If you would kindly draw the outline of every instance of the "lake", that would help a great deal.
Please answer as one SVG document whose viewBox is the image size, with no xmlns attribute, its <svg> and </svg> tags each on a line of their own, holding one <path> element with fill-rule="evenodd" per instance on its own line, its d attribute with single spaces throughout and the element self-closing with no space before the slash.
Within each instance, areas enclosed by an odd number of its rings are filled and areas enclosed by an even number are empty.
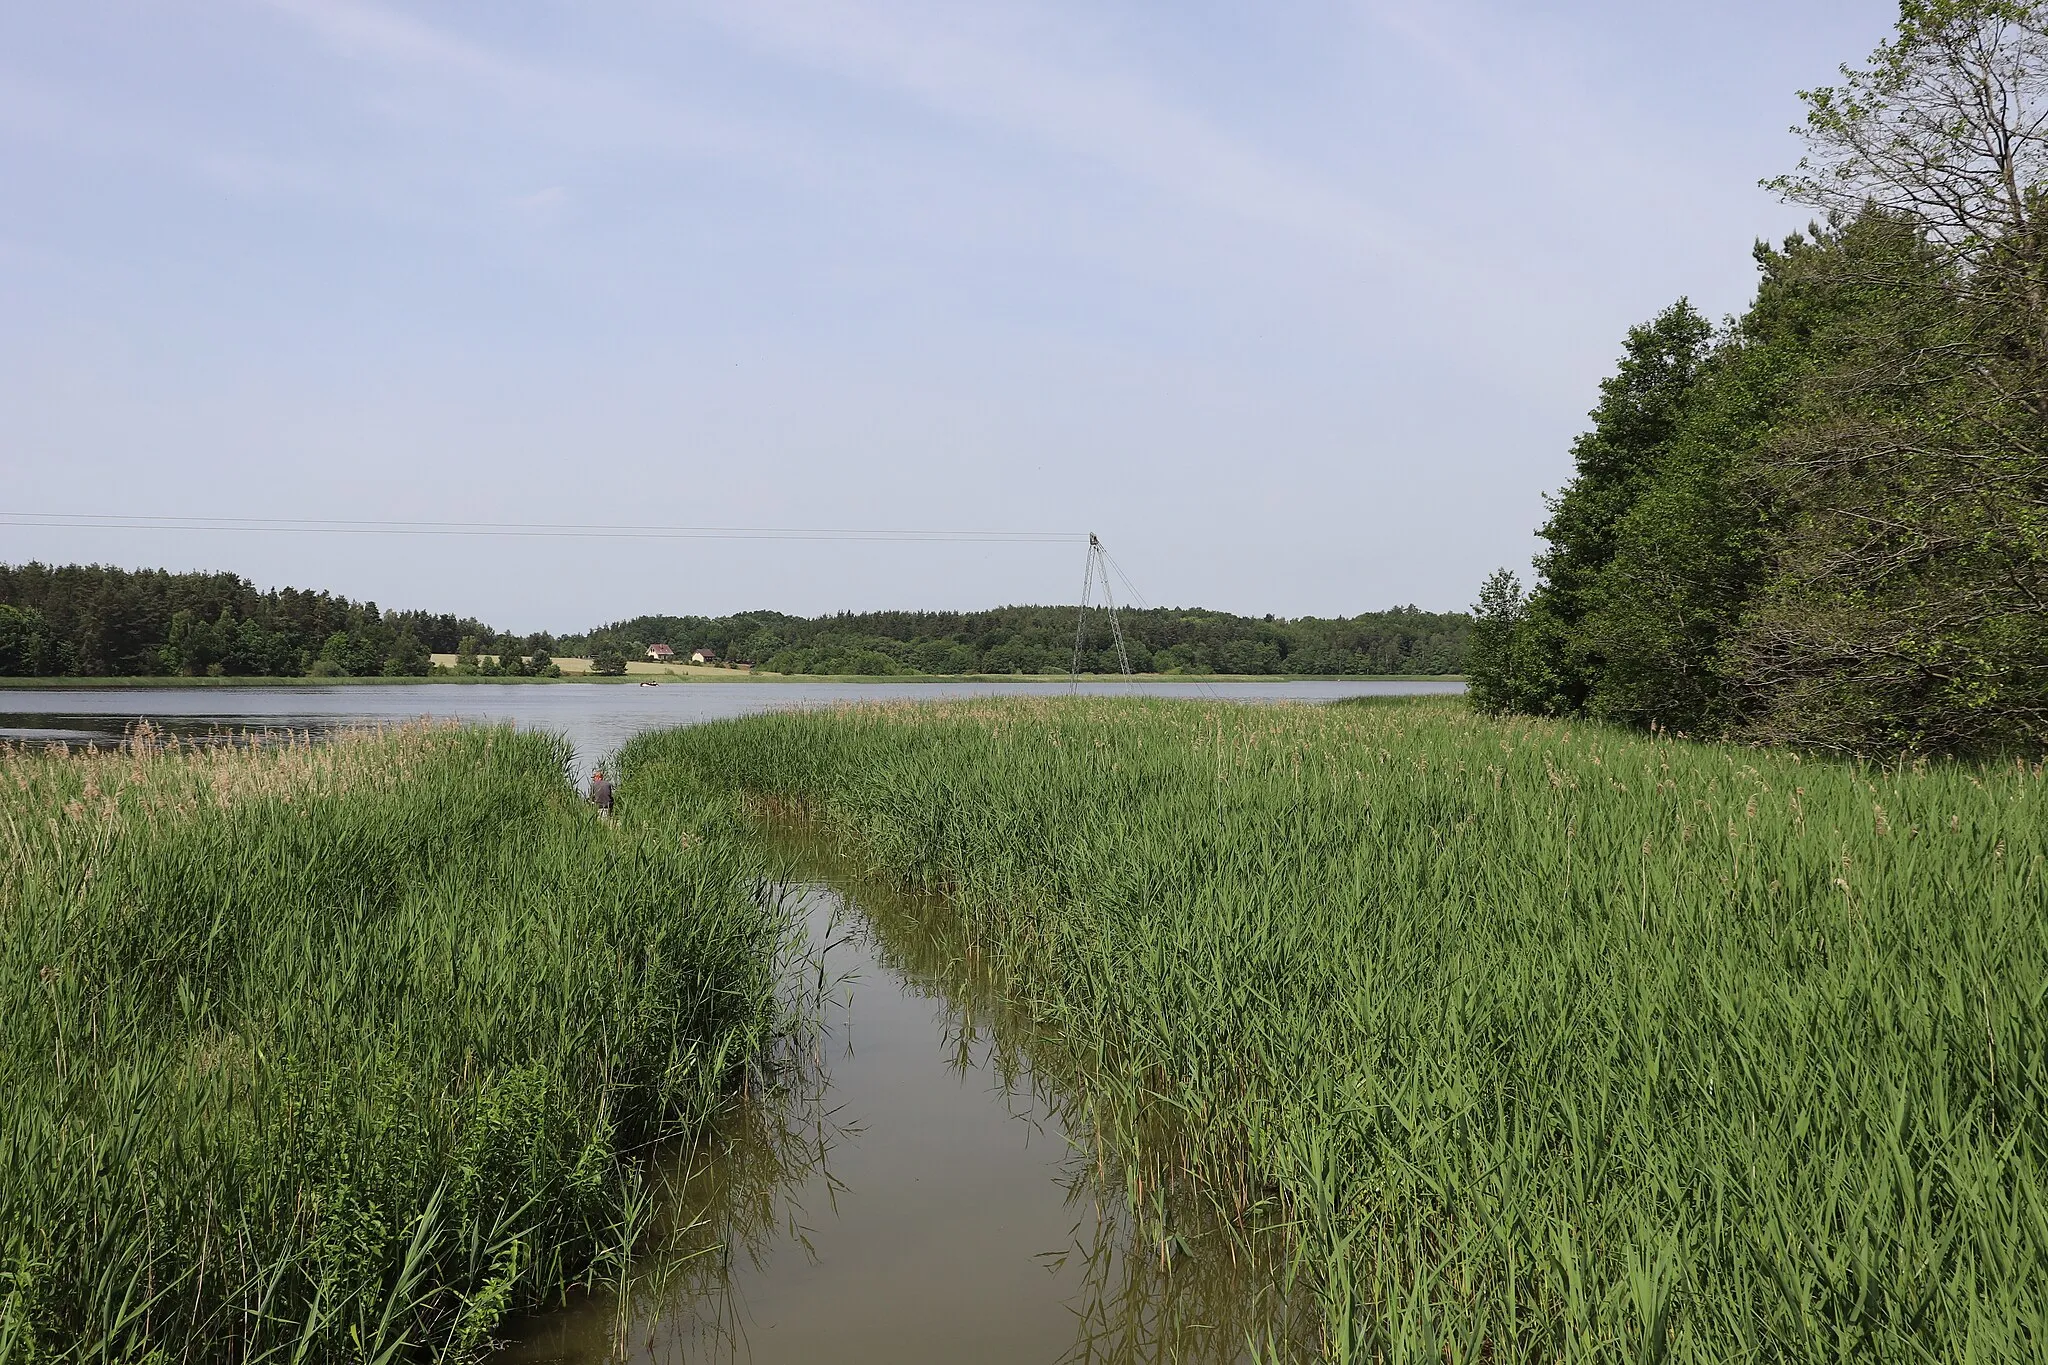
<svg viewBox="0 0 2048 1365">
<path fill-rule="evenodd" d="M 88 688 L 61 690 L 0 690 L 0 740 L 37 743 L 105 743 L 118 740 L 129 726 L 140 720 L 187 739 L 265 728 L 323 733 L 342 728 L 430 718 L 514 725 L 563 733 L 576 745 L 580 766 L 592 763 L 643 731 L 733 717 L 770 709 L 882 700 L 923 700 L 1008 694 L 1058 695 L 1070 687 L 1064 680 L 1007 682 L 769 682 L 630 684 L 413 684 L 265 687 Z M 1462 692 L 1462 681 L 1423 678 L 1397 681 L 1147 682 L 1086 681 L 1078 685 L 1081 692 L 1254 702 L 1335 700 L 1351 696 Z"/>
</svg>

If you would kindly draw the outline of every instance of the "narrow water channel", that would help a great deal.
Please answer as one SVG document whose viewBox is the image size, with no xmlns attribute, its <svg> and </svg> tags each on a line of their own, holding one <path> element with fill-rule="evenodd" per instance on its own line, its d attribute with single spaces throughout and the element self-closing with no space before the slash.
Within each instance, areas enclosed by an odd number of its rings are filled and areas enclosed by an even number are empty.
<svg viewBox="0 0 2048 1365">
<path fill-rule="evenodd" d="M 827 1002 L 800 1065 L 786 1065 L 735 1107 L 716 1137 L 673 1161 L 658 1243 L 633 1269 L 629 1288 L 519 1323 L 500 1365 L 594 1365 L 598 1361 L 907 1362 L 1226 1362 L 1254 1359 L 1248 1342 L 1287 1335 L 1272 1256 L 1233 1236 L 1195 1199 L 1144 1197 L 1134 1214 L 1129 1174 L 1097 1156 L 1071 1100 L 1033 1065 L 1043 1041 L 940 904 L 850 879 L 823 848 L 783 829 L 777 851 L 801 868 L 794 886 L 825 975 Z"/>
</svg>

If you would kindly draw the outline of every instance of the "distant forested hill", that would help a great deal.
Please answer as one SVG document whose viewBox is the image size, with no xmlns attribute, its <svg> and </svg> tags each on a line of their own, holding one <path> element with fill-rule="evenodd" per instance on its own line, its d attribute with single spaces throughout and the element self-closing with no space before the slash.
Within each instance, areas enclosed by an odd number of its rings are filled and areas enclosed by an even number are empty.
<svg viewBox="0 0 2048 1365">
<path fill-rule="evenodd" d="M 683 656 L 703 647 L 781 674 L 860 674 L 1067 673 L 1073 658 L 1077 610 L 1071 606 L 1022 606 L 967 613 L 894 611 L 804 618 L 765 610 L 724 617 L 644 616 L 568 637 L 508 634 L 470 617 L 390 610 L 325 592 L 289 588 L 260 590 L 238 575 L 33 564 L 0 567 L 0 676 L 424 676 L 432 653 L 596 655 L 609 649 L 637 659 L 651 643 L 667 643 Z M 1470 617 L 1403 607 L 1349 618 L 1258 619 L 1193 608 L 1121 612 L 1130 664 L 1137 672 L 1443 675 L 1463 671 Z M 1082 662 L 1085 671 L 1119 671 L 1105 616 L 1090 612 Z"/>
<path fill-rule="evenodd" d="M 1073 661 L 1077 610 L 1072 606 L 1015 606 L 977 612 L 877 612 L 802 618 L 764 610 L 725 617 L 642 616 L 561 640 L 561 653 L 587 654 L 609 646 L 636 658 L 649 644 L 667 643 L 681 655 L 705 647 L 778 673 L 847 674 L 1066 673 Z M 1350 675 L 1442 675 L 1463 672 L 1470 621 L 1463 613 L 1430 613 L 1411 606 L 1346 618 L 1253 618 L 1199 609 L 1163 608 L 1120 612 L 1131 667 L 1141 672 Z M 1083 670 L 1110 674 L 1119 671 L 1107 619 L 1093 610 L 1083 641 Z"/>
<path fill-rule="evenodd" d="M 374 602 L 359 603 L 330 593 L 287 588 L 261 591 L 236 574 L 129 570 L 97 565 L 0 565 L 0 676 L 305 676 L 418 676 L 430 671 L 429 653 L 454 651 L 465 636 L 522 645 L 473 619 L 419 612 L 381 612 Z"/>
</svg>

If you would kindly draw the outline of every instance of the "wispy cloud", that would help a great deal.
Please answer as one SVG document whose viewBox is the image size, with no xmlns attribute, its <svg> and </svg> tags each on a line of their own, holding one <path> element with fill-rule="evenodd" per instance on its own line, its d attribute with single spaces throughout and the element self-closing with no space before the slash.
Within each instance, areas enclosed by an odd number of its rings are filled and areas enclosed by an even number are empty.
<svg viewBox="0 0 2048 1365">
<path fill-rule="evenodd" d="M 1658 29 L 1657 36 L 1673 46 L 1663 52 L 1622 45 L 1603 27 L 1583 22 L 1568 25 L 1544 10 L 1496 0 L 1353 0 L 1368 30 L 1392 39 L 1444 86 L 1446 106 L 1462 110 L 1524 196 L 1540 197 L 1552 207 L 1532 217 L 1567 235 L 1579 225 L 1570 205 L 1603 201 L 1630 213 L 1655 215 L 1668 233 L 1738 239 L 1771 209 L 1766 195 L 1752 187 L 1762 168 L 1731 157 L 1732 138 L 1702 138 L 1697 91 L 1682 95 L 1648 73 L 1686 69 L 1680 33 Z M 1729 118 L 1752 108 L 1730 94 Z"/>
<path fill-rule="evenodd" d="M 561 223 L 568 213 L 572 202 L 570 192 L 566 186 L 552 185 L 527 193 L 513 196 L 510 202 L 513 210 L 531 225 L 553 225 Z"/>
<path fill-rule="evenodd" d="M 513 87 L 532 84 L 539 74 L 534 68 L 462 40 L 405 15 L 382 8 L 339 0 L 264 0 L 270 8 L 318 34 L 338 50 L 349 55 L 430 66 Z"/>
<path fill-rule="evenodd" d="M 47 89 L 0 70 L 0 135 L 87 159 L 150 165 L 221 190 L 247 195 L 278 193 L 333 200 L 341 196 L 333 176 L 309 163 L 256 152 L 224 135 L 210 135 L 74 89 Z"/>
<path fill-rule="evenodd" d="M 456 109 L 479 94 L 498 101 L 489 114 L 493 126 L 509 112 L 558 138 L 590 145 L 658 149 L 668 153 L 767 160 L 782 151 L 777 139 L 728 111 L 698 108 L 671 90 L 649 92 L 614 72 L 583 71 L 567 63 L 537 61 L 481 43 L 382 6 L 351 0 L 260 0 L 267 9 L 299 26 L 344 58 L 395 71 L 414 71 L 447 83 Z"/>
<path fill-rule="evenodd" d="M 970 6 L 809 0 L 709 0 L 696 11 L 760 51 L 908 100 L 957 121 L 1005 131 L 1104 167 L 1193 206 L 1312 238 L 1353 251 L 1414 264 L 1421 254 L 1418 233 L 1384 209 L 1293 165 L 1196 113 L 1149 82 L 1069 14 L 1056 25 L 1041 14 L 993 3 Z"/>
</svg>

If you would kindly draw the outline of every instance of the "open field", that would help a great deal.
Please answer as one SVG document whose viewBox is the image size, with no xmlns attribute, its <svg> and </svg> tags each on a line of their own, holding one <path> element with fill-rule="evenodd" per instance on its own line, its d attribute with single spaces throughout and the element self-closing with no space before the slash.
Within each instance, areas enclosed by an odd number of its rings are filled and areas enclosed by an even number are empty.
<svg viewBox="0 0 2048 1365">
<path fill-rule="evenodd" d="M 647 1221 L 641 1166 L 648 1146 L 695 1131 L 719 1101 L 725 1079 L 777 1023 L 773 991 L 784 924 L 758 900 L 755 863 L 653 821 L 633 830 L 602 826 L 565 781 L 563 741 L 504 729 L 408 728 L 308 746 L 182 750 L 140 737 L 121 753 L 0 752 L 0 1207 L 0 1360 L 385 1360 L 418 1352 L 460 1358 L 482 1345 L 504 1314 L 615 1272 Z"/>
<path fill-rule="evenodd" d="M 1554 722 L 1483 720 L 1454 701 L 1253 708 L 1144 700 L 1009 699 L 766 715 L 639 738 L 624 752 L 625 793 L 743 791 L 809 806 L 873 866 L 939 888 L 1060 1036 L 1099 1125 L 1158 1139 L 1237 1218 L 1286 1217 L 1325 1299 L 1328 1353 L 1336 1359 L 2020 1360 L 2048 1350 L 2048 789 L 2042 765 L 1878 769 Z"/>
<path fill-rule="evenodd" d="M 657 680 L 699 678 L 726 681 L 743 680 L 751 674 L 749 670 L 690 664 L 686 662 L 663 663 L 645 659 L 629 659 L 626 664 L 627 676 L 635 679 L 644 678 Z M 579 677 L 589 681 L 600 680 L 593 672 L 593 659 L 577 656 L 559 656 L 554 659 L 565 677 Z M 453 669 L 457 659 L 455 654 L 434 654 L 429 657 L 437 666 Z"/>
</svg>

